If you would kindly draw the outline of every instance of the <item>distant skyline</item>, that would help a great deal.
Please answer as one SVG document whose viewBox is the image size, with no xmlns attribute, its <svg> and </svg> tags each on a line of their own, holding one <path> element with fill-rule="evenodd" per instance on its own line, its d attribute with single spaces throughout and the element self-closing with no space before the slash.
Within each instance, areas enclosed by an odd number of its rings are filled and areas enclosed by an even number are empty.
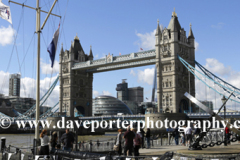
<svg viewBox="0 0 240 160">
<path fill-rule="evenodd" d="M 41 35 L 41 95 L 46 91 L 57 76 L 59 69 L 59 55 L 61 44 L 63 42 L 63 48 L 69 50 L 71 42 L 77 34 L 86 54 L 88 54 L 90 49 L 90 45 L 92 45 L 93 55 L 95 60 L 103 57 L 109 53 L 115 56 L 127 54 L 140 51 L 140 47 L 144 50 L 154 49 L 155 41 L 154 35 L 158 18 L 163 28 L 168 27 L 174 7 L 177 14 L 181 27 L 185 29 L 187 37 L 189 30 L 189 26 L 191 22 L 194 36 L 195 36 L 196 60 L 218 76 L 237 87 L 240 88 L 239 46 L 240 26 L 240 12 L 239 10 L 240 2 L 236 0 L 232 1 L 189 1 L 191 0 L 181 1 L 174 0 L 166 1 L 159 1 L 155 0 L 143 1 L 136 0 L 110 1 L 112 0 L 98 1 L 91 0 L 85 1 L 76 1 L 59 0 L 52 12 L 61 15 L 60 36 L 58 42 L 58 48 L 53 71 L 50 67 L 50 59 L 46 48 L 51 41 L 54 33 L 57 29 L 60 19 L 51 15 Z M 0 75 L 0 93 L 8 94 L 8 84 L 9 74 L 17 73 L 21 73 L 21 95 L 35 98 L 37 36 L 34 35 L 35 29 L 35 11 L 27 8 L 10 3 L 13 27 L 6 21 L 0 18 L 0 48 L 1 52 Z M 116 93 L 115 89 L 117 84 L 121 83 L 122 79 L 127 79 L 130 88 L 140 86 L 144 88 L 144 99 L 148 98 L 150 101 L 153 80 L 154 66 L 147 66 L 94 74 L 93 87 L 93 98 L 98 95 L 110 95 L 116 97 Z M 196 81 L 196 97 L 201 100 L 211 100 L 219 107 L 221 103 L 221 98 L 208 90 L 201 82 Z M 57 86 L 53 92 L 53 95 L 47 103 L 49 106 L 55 104 L 59 98 L 59 87 Z M 54 0 L 40 0 L 41 9 L 48 11 Z M 18 3 L 23 3 L 27 5 L 35 7 L 35 1 L 25 0 L 17 0 Z M 41 25 L 47 14 L 41 13 Z M 5 5 L 9 5 L 7 0 L 1 0 Z M 14 33 L 17 37 L 14 49 Z M 236 106 L 231 101 L 228 105 Z"/>
</svg>

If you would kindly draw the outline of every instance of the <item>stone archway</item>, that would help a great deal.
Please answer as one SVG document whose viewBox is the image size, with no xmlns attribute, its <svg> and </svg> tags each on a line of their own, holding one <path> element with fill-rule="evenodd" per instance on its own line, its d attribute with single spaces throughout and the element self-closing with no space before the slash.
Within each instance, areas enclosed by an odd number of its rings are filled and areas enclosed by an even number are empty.
<svg viewBox="0 0 240 160">
<path fill-rule="evenodd" d="M 169 113 L 170 111 L 171 110 L 167 107 L 165 110 L 165 113 Z"/>
<path fill-rule="evenodd" d="M 75 114 L 75 117 L 81 116 L 85 116 L 85 108 L 81 106 L 77 106 L 76 108 L 75 106 L 75 112 L 74 110 Z"/>
<path fill-rule="evenodd" d="M 188 103 L 186 99 L 182 99 L 179 104 L 179 113 L 183 113 L 187 112 L 188 113 L 189 112 L 189 108 Z"/>
</svg>

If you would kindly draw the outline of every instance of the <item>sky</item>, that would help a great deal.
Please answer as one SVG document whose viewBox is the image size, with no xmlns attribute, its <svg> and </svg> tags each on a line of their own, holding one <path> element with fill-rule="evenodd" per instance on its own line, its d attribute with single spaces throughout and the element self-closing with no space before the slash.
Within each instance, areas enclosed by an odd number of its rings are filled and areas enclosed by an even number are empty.
<svg viewBox="0 0 240 160">
<path fill-rule="evenodd" d="M 69 50 L 72 41 L 77 34 L 84 50 L 88 55 L 91 44 L 94 58 L 95 60 L 103 57 L 109 53 L 115 56 L 127 54 L 140 51 L 140 47 L 144 50 L 154 49 L 155 41 L 154 33 L 157 27 L 157 22 L 158 18 L 162 27 L 167 27 L 170 21 L 172 13 L 175 8 L 181 27 L 185 29 L 187 36 L 189 32 L 189 24 L 192 23 L 192 30 L 195 37 L 195 56 L 197 61 L 215 74 L 237 87 L 240 88 L 239 43 L 240 29 L 240 1 L 236 0 L 230 1 L 209 1 L 205 0 L 199 1 L 184 0 L 186 1 L 172 0 L 164 1 L 150 0 L 146 1 L 142 0 L 115 0 L 117 1 L 107 0 L 98 1 L 90 0 L 86 1 L 78 0 L 58 0 L 52 12 L 62 16 L 61 21 L 59 17 L 50 16 L 41 34 L 41 94 L 47 91 L 51 83 L 56 78 L 59 71 L 59 55 L 61 44 L 63 44 L 63 48 Z M 35 98 L 37 42 L 37 35 L 34 34 L 36 27 L 36 14 L 34 10 L 11 3 L 10 4 L 13 26 L 5 20 L 0 19 L 0 56 L 1 60 L 0 67 L 0 93 L 8 95 L 8 80 L 9 74 L 17 73 L 21 73 L 21 96 Z M 122 81 L 122 79 L 127 79 L 128 87 L 135 87 L 139 86 L 144 87 L 144 99 L 150 99 L 153 81 L 154 65 L 146 66 L 94 74 L 93 89 L 93 97 L 104 94 L 116 97 L 116 85 Z M 221 97 L 212 92 L 199 81 L 196 79 L 196 97 L 200 100 L 210 100 L 214 102 L 216 108 L 220 107 Z M 57 29 L 60 21 L 60 32 L 55 62 L 53 69 L 50 66 L 50 59 L 47 50 L 47 46 L 51 41 L 54 33 Z M 57 102 L 59 97 L 59 86 L 57 86 L 46 104 L 52 106 Z M 48 11 L 54 0 L 40 0 L 40 5 L 42 10 Z M 37 2 L 30 0 L 15 0 L 19 3 L 35 7 Z M 41 13 L 41 26 L 46 16 L 46 13 Z M 237 104 L 228 102 L 228 106 L 234 108 Z M 2 3 L 9 5 L 7 0 L 2 0 Z"/>
</svg>

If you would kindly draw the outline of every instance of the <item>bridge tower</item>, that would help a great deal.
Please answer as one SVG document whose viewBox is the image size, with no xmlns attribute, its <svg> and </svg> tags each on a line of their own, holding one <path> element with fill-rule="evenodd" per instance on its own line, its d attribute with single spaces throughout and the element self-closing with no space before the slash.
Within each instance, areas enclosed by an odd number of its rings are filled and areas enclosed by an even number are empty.
<svg viewBox="0 0 240 160">
<path fill-rule="evenodd" d="M 89 55 L 85 54 L 85 53 L 82 47 L 79 39 L 77 35 L 72 43 L 71 41 L 71 46 L 69 50 L 67 50 L 63 51 L 63 46 L 62 48 L 59 57 L 60 77 L 59 75 L 60 83 L 60 112 L 66 112 L 67 116 L 74 117 L 74 112 L 78 111 L 77 112 L 85 116 L 92 116 L 92 91 L 93 73 L 86 73 L 85 70 L 72 70 L 71 67 L 72 67 L 74 63 L 80 62 L 84 62 L 89 60 L 93 60 L 92 48 L 90 45 L 90 51 Z"/>
<path fill-rule="evenodd" d="M 186 32 L 181 26 L 178 20 L 177 15 L 174 8 L 168 28 L 164 28 L 162 32 L 158 24 L 155 36 L 156 40 L 155 45 L 156 50 L 157 80 L 157 90 L 158 104 L 158 112 L 164 112 L 177 113 L 190 112 L 194 110 L 194 107 L 189 107 L 191 103 L 184 97 L 184 93 L 190 91 L 191 95 L 195 96 L 195 81 L 194 76 L 190 74 L 183 64 L 179 61 L 177 56 L 180 56 L 193 66 L 195 66 L 195 50 L 194 43 L 195 39 L 192 30 L 191 23 L 190 25 L 190 29 L 188 37 L 186 37 Z"/>
</svg>

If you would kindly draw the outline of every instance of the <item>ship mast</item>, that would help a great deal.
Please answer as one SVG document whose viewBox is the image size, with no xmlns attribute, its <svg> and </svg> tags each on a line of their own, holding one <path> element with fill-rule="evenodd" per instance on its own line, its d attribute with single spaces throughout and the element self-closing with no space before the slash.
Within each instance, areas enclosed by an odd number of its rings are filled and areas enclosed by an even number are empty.
<svg viewBox="0 0 240 160">
<path fill-rule="evenodd" d="M 40 25 L 40 15 L 39 0 L 37 0 L 36 5 L 36 30 L 38 37 L 38 41 L 37 58 L 37 72 L 36 89 L 36 116 L 35 114 L 36 118 L 36 122 L 37 126 L 35 126 L 35 139 L 38 140 L 39 138 L 39 123 L 38 125 L 39 118 L 40 106 L 39 108 L 40 90 L 40 32 L 41 34 Z"/>
<path fill-rule="evenodd" d="M 51 13 L 55 5 L 58 0 L 55 0 L 49 12 L 44 11 L 40 9 L 39 4 L 39 0 L 36 0 L 36 8 L 28 6 L 24 4 L 22 4 L 9 0 L 9 2 L 14 3 L 20 5 L 24 7 L 30 8 L 36 10 L 36 32 L 38 36 L 38 40 L 37 57 L 37 68 L 36 91 L 36 122 L 37 126 L 35 126 L 35 138 L 38 143 L 39 139 L 39 126 L 38 122 L 39 120 L 40 106 L 39 108 L 40 100 L 39 102 L 40 98 L 40 35 L 41 31 L 44 27 L 50 15 L 50 14 L 61 18 L 61 16 L 54 14 Z M 40 14 L 41 12 L 48 13 L 48 14 L 41 28 L 40 27 Z"/>
</svg>

